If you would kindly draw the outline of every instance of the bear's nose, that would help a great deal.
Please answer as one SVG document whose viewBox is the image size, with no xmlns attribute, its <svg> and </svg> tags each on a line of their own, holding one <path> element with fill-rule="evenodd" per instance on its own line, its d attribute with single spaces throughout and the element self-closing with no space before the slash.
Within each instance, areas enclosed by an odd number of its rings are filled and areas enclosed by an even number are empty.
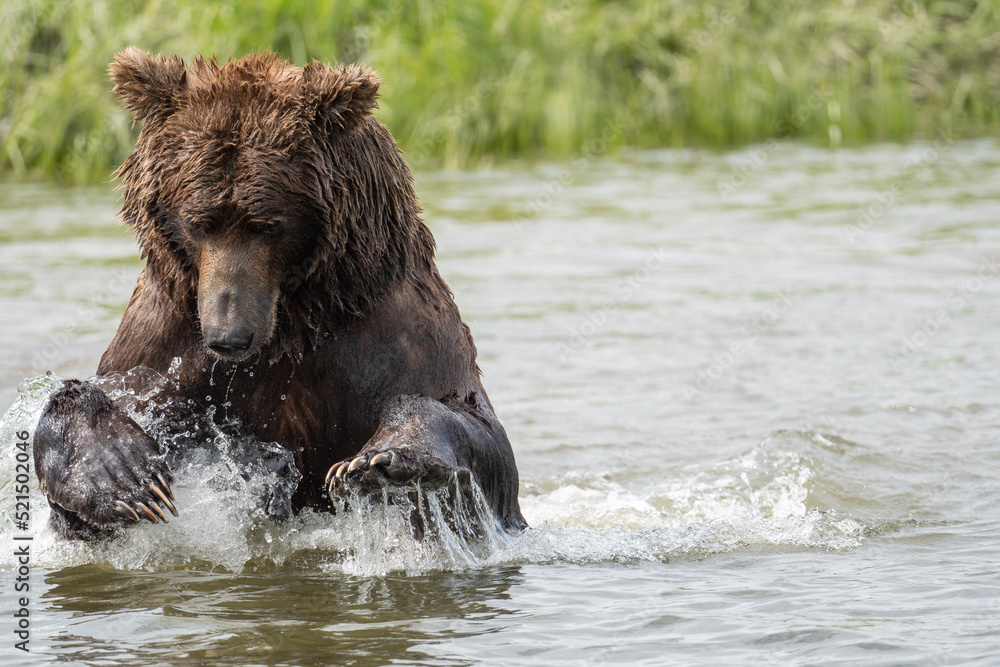
<svg viewBox="0 0 1000 667">
<path fill-rule="evenodd" d="M 206 342 L 210 350 L 221 357 L 231 359 L 239 358 L 249 350 L 252 344 L 254 336 L 253 331 L 249 329 L 241 329 L 229 331 L 214 329 L 206 334 Z"/>
</svg>

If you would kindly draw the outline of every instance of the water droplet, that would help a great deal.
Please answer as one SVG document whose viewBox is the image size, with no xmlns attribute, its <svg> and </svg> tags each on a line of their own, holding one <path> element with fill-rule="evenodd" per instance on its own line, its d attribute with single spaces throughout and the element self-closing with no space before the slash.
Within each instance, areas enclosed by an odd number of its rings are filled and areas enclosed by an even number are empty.
<svg viewBox="0 0 1000 667">
<path fill-rule="evenodd" d="M 176 375 L 178 372 L 182 362 L 182 357 L 174 357 L 171 362 L 170 366 L 168 370 L 168 375 Z"/>
<path fill-rule="evenodd" d="M 210 402 L 212 401 L 212 397 L 211 395 L 207 395 L 206 397 L 206 401 Z"/>
<path fill-rule="evenodd" d="M 283 394 L 280 397 L 281 402 L 286 400 L 286 396 L 287 395 Z"/>
<path fill-rule="evenodd" d="M 251 372 L 249 372 L 249 376 L 252 377 L 254 376 L 254 374 L 251 370 Z"/>
</svg>

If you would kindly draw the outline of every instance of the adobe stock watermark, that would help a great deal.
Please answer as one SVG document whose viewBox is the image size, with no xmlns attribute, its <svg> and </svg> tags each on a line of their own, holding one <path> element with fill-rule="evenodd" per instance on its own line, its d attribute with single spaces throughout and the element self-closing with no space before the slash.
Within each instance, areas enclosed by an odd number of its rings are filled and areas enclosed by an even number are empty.
<svg viewBox="0 0 1000 667">
<path fill-rule="evenodd" d="M 778 293 L 776 298 L 745 325 L 740 330 L 741 338 L 730 343 L 727 349 L 713 354 L 713 361 L 699 372 L 693 383 L 683 386 L 684 398 L 702 397 L 722 377 L 733 368 L 740 358 L 756 345 L 761 335 L 771 329 L 794 306 L 797 296 L 793 290 L 785 289 Z"/>
<path fill-rule="evenodd" d="M 607 325 L 613 315 L 625 304 L 631 301 L 650 279 L 654 272 L 662 268 L 674 254 L 660 246 L 650 249 L 644 262 L 627 276 L 616 283 L 613 288 L 613 296 L 605 301 L 601 305 L 587 313 L 586 319 L 579 324 L 571 327 L 568 341 L 558 345 L 561 360 L 565 361 L 573 354 L 582 348 L 602 329 Z"/>
<path fill-rule="evenodd" d="M 523 212 L 514 217 L 515 229 L 520 233 L 528 223 L 537 220 L 543 211 L 562 195 L 566 186 L 571 185 L 578 177 L 589 169 L 593 161 L 606 153 L 612 142 L 621 135 L 623 128 L 620 120 L 615 119 L 606 124 L 599 137 L 588 140 L 570 162 L 570 166 L 563 170 L 556 178 L 544 183 L 535 197 L 528 199 L 525 203 Z"/>
<path fill-rule="evenodd" d="M 74 136 L 67 155 L 60 166 L 61 173 L 71 178 L 94 171 L 91 168 L 103 151 L 108 137 L 116 134 L 128 136 L 132 124 L 125 113 L 116 113 L 108 116 L 102 124 L 87 131 L 81 131 Z"/>
<path fill-rule="evenodd" d="M 726 202 L 748 182 L 753 175 L 764 169 L 774 152 L 783 145 L 780 141 L 796 134 L 815 114 L 819 110 L 830 103 L 814 89 L 809 99 L 783 118 L 777 125 L 775 136 L 764 141 L 763 145 L 746 150 L 744 158 L 730 173 L 728 179 L 717 181 L 717 190 L 722 201 Z"/>
<path fill-rule="evenodd" d="M 939 308 L 931 315 L 922 321 L 908 334 L 902 338 L 896 350 L 887 354 L 886 358 L 892 370 L 899 370 L 904 363 L 926 348 L 939 332 L 950 324 L 960 310 L 973 300 L 984 288 L 1000 274 L 1000 255 L 982 258 L 975 275 L 967 279 L 948 293 L 945 299 L 946 305 Z"/>
<path fill-rule="evenodd" d="M 406 5 L 403 0 L 391 0 L 387 6 L 374 13 L 370 24 L 355 26 L 352 32 L 353 41 L 346 45 L 343 55 L 343 62 L 356 62 L 364 59 L 370 48 L 373 35 L 395 21 Z"/>
<path fill-rule="evenodd" d="M 553 27 L 579 17 L 582 13 L 582 5 L 581 0 L 559 0 L 561 1 L 545 10 L 546 21 Z"/>
<path fill-rule="evenodd" d="M 77 308 L 75 319 L 47 335 L 44 343 L 31 354 L 30 365 L 30 372 L 41 372 L 47 370 L 58 357 L 61 351 L 73 342 L 74 338 L 87 326 L 98 318 L 100 309 L 119 303 L 131 293 L 135 284 L 136 276 L 124 270 L 120 270 L 109 279 L 104 288 L 99 294 Z"/>
<path fill-rule="evenodd" d="M 900 174 L 888 187 L 876 193 L 870 198 L 868 203 L 857 210 L 855 222 L 844 226 L 845 238 L 854 245 L 875 223 L 883 218 L 888 211 L 909 188 L 912 182 L 940 159 L 943 154 L 954 146 L 954 138 L 940 133 L 931 147 L 924 150 L 918 155 L 907 159 Z"/>
<path fill-rule="evenodd" d="M 894 8 L 890 16 L 886 18 L 879 17 L 877 20 L 877 27 L 883 39 L 894 37 L 898 35 L 902 35 L 902 30 L 907 26 L 908 17 L 897 8 Z"/>
<path fill-rule="evenodd" d="M 703 51 L 713 47 L 722 37 L 727 27 L 733 24 L 737 19 L 737 14 L 731 9 L 727 8 L 719 10 L 713 8 L 711 17 L 703 29 L 694 31 L 693 38 L 694 50 Z M 745 0 L 735 8 L 742 10 L 748 6 L 749 2 Z"/>
<path fill-rule="evenodd" d="M 731 171 L 728 179 L 717 181 L 717 189 L 723 202 L 728 202 L 732 195 L 745 185 L 752 176 L 765 167 L 771 155 L 781 145 L 776 138 L 768 138 L 761 147 L 755 147 L 746 151 L 744 157 L 737 166 Z"/>
<path fill-rule="evenodd" d="M 29 50 L 32 40 L 36 35 L 52 18 L 59 3 L 46 3 L 39 9 L 41 3 L 23 2 L 6 2 L 0 12 L 0 17 L 11 30 L 5 37 L 2 55 L 6 63 L 11 63 L 20 52 Z"/>
<path fill-rule="evenodd" d="M 31 550 L 33 535 L 29 532 L 31 524 L 30 489 L 33 475 L 31 467 L 33 462 L 28 430 L 16 431 L 15 456 L 14 496 L 15 506 L 13 514 L 16 532 L 13 536 L 14 544 L 14 554 L 17 560 L 16 575 L 14 586 L 16 609 L 13 613 L 15 624 L 14 636 L 19 640 L 14 643 L 14 648 L 24 652 L 30 652 L 31 623 L 30 618 L 31 596 Z"/>
<path fill-rule="evenodd" d="M 443 143 L 447 137 L 448 133 L 456 131 L 469 116 L 481 109 L 485 98 L 499 87 L 500 79 L 494 74 L 487 74 L 479 80 L 470 93 L 460 100 L 454 103 L 445 114 L 435 119 L 431 125 L 429 131 L 421 133 L 419 138 L 414 141 L 412 149 L 406 152 L 408 159 L 412 168 L 420 168 L 429 158 L 437 146 Z"/>
</svg>

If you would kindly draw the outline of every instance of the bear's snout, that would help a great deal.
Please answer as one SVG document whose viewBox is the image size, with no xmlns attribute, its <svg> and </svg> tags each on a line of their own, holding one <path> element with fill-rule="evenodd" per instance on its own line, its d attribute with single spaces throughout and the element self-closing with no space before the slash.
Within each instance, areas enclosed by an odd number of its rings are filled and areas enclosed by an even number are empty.
<svg viewBox="0 0 1000 667">
<path fill-rule="evenodd" d="M 238 251 L 205 253 L 205 261 L 201 263 L 198 290 L 198 308 L 202 335 L 206 346 L 216 356 L 229 361 L 238 361 L 266 345 L 272 334 L 276 323 L 277 281 L 271 279 L 267 271 L 260 268 L 267 265 L 245 247 Z"/>
<path fill-rule="evenodd" d="M 254 338 L 254 331 L 248 327 L 232 330 L 214 327 L 204 332 L 205 341 L 210 350 L 221 357 L 232 360 L 241 358 L 251 349 Z"/>
<path fill-rule="evenodd" d="M 222 294 L 207 292 L 199 293 L 199 305 L 202 335 L 208 349 L 217 356 L 230 361 L 237 361 L 247 356 L 269 339 L 274 327 L 274 294 L 242 294 L 234 295 L 225 289 Z"/>
</svg>

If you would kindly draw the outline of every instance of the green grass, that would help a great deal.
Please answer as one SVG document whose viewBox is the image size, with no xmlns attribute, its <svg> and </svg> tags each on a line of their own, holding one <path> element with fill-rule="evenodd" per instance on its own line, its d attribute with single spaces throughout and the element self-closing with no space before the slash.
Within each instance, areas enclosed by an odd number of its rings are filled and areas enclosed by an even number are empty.
<svg viewBox="0 0 1000 667">
<path fill-rule="evenodd" d="M 358 0 L 309 2 L 180 0 L 173 2 L 3 0 L 0 19 L 0 177 L 49 177 L 78 182 L 106 179 L 132 148 L 136 131 L 109 91 L 106 69 L 115 52 L 128 44 L 189 59 L 200 53 L 224 60 L 269 47 L 300 64 L 313 60 L 369 63 L 384 76 L 380 115 L 416 166 L 459 167 L 514 155 L 574 155 L 603 135 L 609 145 L 731 147 L 779 136 L 833 146 L 885 140 L 900 141 L 943 133 L 953 136 L 996 134 L 1000 124 L 1000 2 L 820 1 L 790 3 L 737 0 L 703 3 L 686 0 L 557 0 L 547 3 L 512 0 Z"/>
</svg>

